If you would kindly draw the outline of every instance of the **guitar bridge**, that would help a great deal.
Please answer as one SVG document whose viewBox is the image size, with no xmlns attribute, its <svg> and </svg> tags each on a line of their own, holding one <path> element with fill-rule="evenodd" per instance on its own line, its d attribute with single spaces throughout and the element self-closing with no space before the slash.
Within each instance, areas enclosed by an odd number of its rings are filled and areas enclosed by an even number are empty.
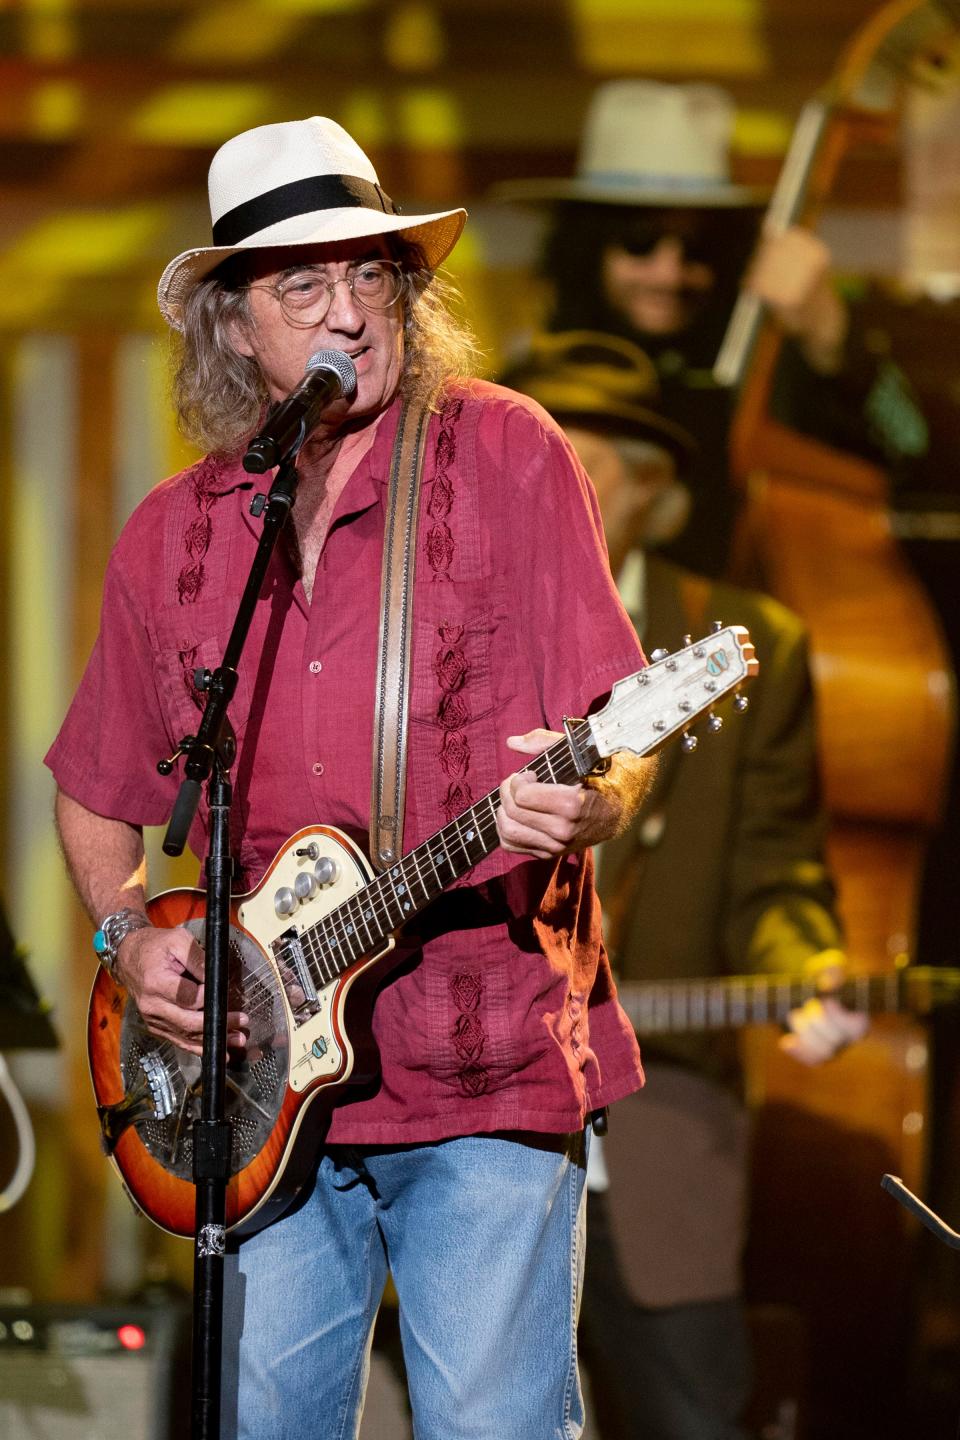
<svg viewBox="0 0 960 1440">
<path fill-rule="evenodd" d="M 298 932 L 292 927 L 280 935 L 271 947 L 283 977 L 285 970 L 291 970 L 304 997 L 300 1006 L 293 1006 L 295 1010 L 302 1008 L 303 1003 L 315 1004 L 319 998 L 303 952 L 302 944 Z M 289 993 L 289 987 L 284 979 L 284 989 Z"/>
</svg>

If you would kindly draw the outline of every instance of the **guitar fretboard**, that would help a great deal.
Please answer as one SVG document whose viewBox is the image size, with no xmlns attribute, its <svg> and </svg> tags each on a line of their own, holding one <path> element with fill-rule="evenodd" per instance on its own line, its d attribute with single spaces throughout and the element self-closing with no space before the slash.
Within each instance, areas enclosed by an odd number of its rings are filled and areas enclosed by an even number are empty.
<svg viewBox="0 0 960 1440">
<path fill-rule="evenodd" d="M 500 802 L 499 787 L 458 816 L 318 922 L 299 933 L 299 945 L 317 987 L 331 983 L 357 961 L 382 947 L 388 938 L 497 847 L 499 840 L 496 818 Z M 572 784 L 579 778 L 582 768 L 591 769 L 600 759 L 587 722 L 574 723 L 569 732 L 582 760 L 579 768 L 567 736 L 530 761 L 527 767 L 540 782 Z"/>
<path fill-rule="evenodd" d="M 626 982 L 618 984 L 618 999 L 639 1035 L 692 1033 L 784 1022 L 792 1010 L 823 994 L 814 981 L 783 975 L 762 975 L 659 982 Z M 960 970 L 935 967 L 906 967 L 886 973 L 855 976 L 828 992 L 848 1009 L 875 1014 L 896 1014 L 906 1009 L 922 1014 L 937 1004 L 960 999 Z"/>
</svg>

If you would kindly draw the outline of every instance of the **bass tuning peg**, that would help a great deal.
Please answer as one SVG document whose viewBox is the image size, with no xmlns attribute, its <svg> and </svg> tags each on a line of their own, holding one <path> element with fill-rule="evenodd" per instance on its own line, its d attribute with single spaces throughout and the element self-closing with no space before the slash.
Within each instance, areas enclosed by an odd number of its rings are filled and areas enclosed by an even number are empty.
<svg viewBox="0 0 960 1440">
<path fill-rule="evenodd" d="M 733 704 L 734 710 L 738 713 L 743 713 L 747 711 L 749 707 L 749 697 L 739 693 L 734 697 Z"/>
<path fill-rule="evenodd" d="M 698 740 L 697 736 L 687 731 L 684 731 L 681 740 L 681 750 L 685 753 L 689 754 L 695 751 L 698 744 Z"/>
</svg>

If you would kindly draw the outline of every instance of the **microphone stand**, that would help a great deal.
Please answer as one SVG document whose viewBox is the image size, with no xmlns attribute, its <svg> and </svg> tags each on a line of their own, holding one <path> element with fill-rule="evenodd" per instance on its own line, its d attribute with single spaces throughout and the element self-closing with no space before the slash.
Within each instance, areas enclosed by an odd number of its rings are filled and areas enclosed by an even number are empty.
<svg viewBox="0 0 960 1440">
<path fill-rule="evenodd" d="M 225 1117 L 226 1038 L 229 937 L 233 861 L 230 852 L 229 815 L 233 789 L 227 776 L 237 748 L 226 710 L 237 686 L 237 667 L 275 546 L 295 500 L 298 478 L 295 461 L 306 432 L 304 427 L 280 463 L 268 496 L 255 495 L 251 509 L 256 516 L 263 512 L 263 528 L 221 664 L 213 671 L 198 671 L 194 680 L 208 695 L 197 736 L 184 736 L 174 756 L 157 764 L 161 773 L 170 773 L 178 756 L 185 755 L 185 772 L 163 842 L 164 853 L 181 855 L 198 806 L 203 782 L 207 780 L 211 822 L 209 847 L 205 867 L 207 882 L 203 1048 L 201 1067 L 201 1114 L 193 1123 L 193 1169 L 196 1197 L 191 1405 L 191 1440 L 218 1440 L 220 1426 L 224 1260 L 226 1245 L 226 1193 L 232 1153 L 232 1125 Z"/>
<path fill-rule="evenodd" d="M 886 1173 L 881 1180 L 881 1188 L 892 1196 L 907 1210 L 918 1218 L 924 1226 L 952 1249 L 960 1249 L 960 1234 L 949 1226 L 933 1211 L 920 1200 L 903 1182 L 900 1178 Z"/>
</svg>

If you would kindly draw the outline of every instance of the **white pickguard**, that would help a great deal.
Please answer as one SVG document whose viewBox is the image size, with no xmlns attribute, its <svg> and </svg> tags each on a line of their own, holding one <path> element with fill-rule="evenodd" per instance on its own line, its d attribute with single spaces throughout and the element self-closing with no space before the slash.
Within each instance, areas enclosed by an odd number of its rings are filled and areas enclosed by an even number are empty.
<svg viewBox="0 0 960 1440">
<path fill-rule="evenodd" d="M 273 961 L 272 943 L 293 928 L 299 933 L 318 922 L 368 883 L 373 874 L 364 856 L 348 837 L 339 831 L 313 830 L 300 832 L 286 846 L 258 888 L 238 906 L 238 918 Z M 353 1052 L 343 1027 L 335 1022 L 353 978 L 350 974 L 317 990 L 316 1012 L 299 1024 L 284 992 L 290 1039 L 288 1084 L 296 1092 L 306 1091 L 313 1082 L 353 1069 Z M 278 916 L 275 904 L 277 894 L 285 889 L 295 892 L 298 875 L 312 874 L 318 860 L 329 859 L 336 867 L 335 878 L 298 903 L 294 913 Z M 394 947 L 392 938 L 369 958 L 378 958 Z"/>
</svg>

